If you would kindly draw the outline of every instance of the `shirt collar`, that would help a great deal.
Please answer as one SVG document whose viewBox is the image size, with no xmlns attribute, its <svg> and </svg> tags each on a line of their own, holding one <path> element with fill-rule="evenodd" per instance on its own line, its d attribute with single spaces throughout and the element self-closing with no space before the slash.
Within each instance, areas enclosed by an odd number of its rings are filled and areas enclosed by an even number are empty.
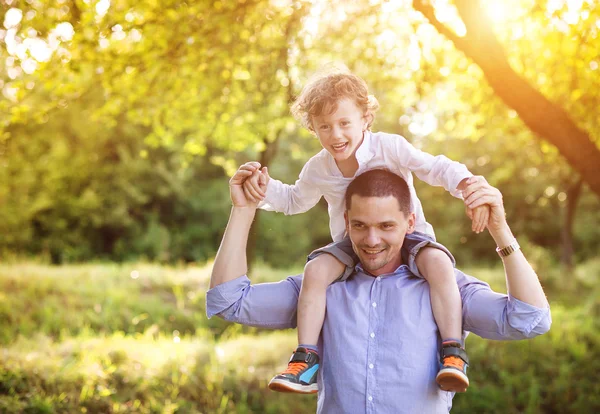
<svg viewBox="0 0 600 414">
<path fill-rule="evenodd" d="M 358 174 L 362 172 L 362 167 L 376 155 L 372 149 L 372 134 L 370 130 L 366 130 L 363 135 L 363 141 L 356 151 L 356 156 L 359 166 Z M 331 174 L 337 176 L 341 176 L 341 173 L 335 162 L 335 160 L 328 151 L 324 150 L 326 152 L 329 165 L 329 169 Z"/>
<path fill-rule="evenodd" d="M 408 266 L 402 263 L 393 273 L 388 273 L 378 276 L 383 278 L 393 276 L 413 276 L 413 274 L 410 270 Z M 374 280 L 376 277 L 367 273 L 362 266 L 360 262 L 355 265 L 355 274 L 361 274 Z"/>
<path fill-rule="evenodd" d="M 375 154 L 371 149 L 371 138 L 372 132 L 366 129 L 363 136 L 363 141 L 359 147 L 356 152 L 356 157 L 360 167 L 372 159 Z"/>
</svg>

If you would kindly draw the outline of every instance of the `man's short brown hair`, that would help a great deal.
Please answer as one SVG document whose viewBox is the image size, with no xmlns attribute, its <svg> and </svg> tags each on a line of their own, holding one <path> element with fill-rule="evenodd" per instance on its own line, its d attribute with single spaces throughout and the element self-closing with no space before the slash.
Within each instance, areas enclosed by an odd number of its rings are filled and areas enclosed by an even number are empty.
<svg viewBox="0 0 600 414">
<path fill-rule="evenodd" d="M 401 211 L 407 216 L 411 213 L 411 197 L 409 188 L 407 183 L 403 178 L 392 172 L 386 169 L 374 169 L 365 172 L 356 177 L 349 185 L 346 191 L 345 198 L 346 211 L 350 210 L 352 196 L 357 195 L 363 197 L 385 197 L 392 196 L 397 199 Z"/>
</svg>

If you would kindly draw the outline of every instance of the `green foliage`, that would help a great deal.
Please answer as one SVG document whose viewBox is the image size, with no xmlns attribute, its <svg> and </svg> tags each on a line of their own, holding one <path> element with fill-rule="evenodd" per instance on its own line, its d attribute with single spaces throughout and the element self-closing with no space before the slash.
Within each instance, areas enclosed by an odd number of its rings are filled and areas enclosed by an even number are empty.
<svg viewBox="0 0 600 414">
<path fill-rule="evenodd" d="M 600 349 L 598 302 L 596 301 L 593 312 L 586 306 L 569 309 L 556 303 L 552 304 L 553 327 L 547 335 L 528 341 L 517 341 L 513 343 L 487 341 L 479 339 L 468 340 L 467 344 L 472 362 L 470 378 L 472 385 L 466 394 L 455 397 L 453 412 L 520 413 L 569 413 L 596 412 L 600 407 L 600 385 L 594 380 L 600 367 L 599 357 Z"/>
<path fill-rule="evenodd" d="M 284 367 L 296 340 L 295 331 L 260 331 L 226 323 L 216 318 L 207 320 L 204 314 L 204 297 L 211 266 L 170 268 L 144 264 L 95 264 L 53 267 L 31 264 L 0 265 L 0 332 L 10 333 L 0 338 L 4 350 L 0 355 L 0 411 L 8 413 L 42 412 L 178 413 L 199 412 L 222 413 L 312 413 L 316 407 L 316 397 L 274 393 L 268 390 L 267 383 L 273 374 Z M 575 271 L 580 290 L 566 296 L 562 290 L 546 290 L 551 300 L 553 323 L 550 333 L 528 341 L 504 342 L 485 341 L 471 335 L 467 340 L 471 365 L 470 370 L 471 386 L 467 393 L 454 396 L 452 413 L 570 413 L 595 412 L 600 409 L 600 389 L 596 378 L 600 365 L 600 305 L 597 292 L 600 263 L 591 261 Z M 274 281 L 297 272 L 298 268 L 283 272 L 258 264 L 251 277 L 255 282 Z M 482 278 L 499 290 L 503 289 L 503 275 L 499 269 L 472 269 L 470 273 Z M 591 289 L 591 295 L 582 301 L 582 291 Z"/>
</svg>

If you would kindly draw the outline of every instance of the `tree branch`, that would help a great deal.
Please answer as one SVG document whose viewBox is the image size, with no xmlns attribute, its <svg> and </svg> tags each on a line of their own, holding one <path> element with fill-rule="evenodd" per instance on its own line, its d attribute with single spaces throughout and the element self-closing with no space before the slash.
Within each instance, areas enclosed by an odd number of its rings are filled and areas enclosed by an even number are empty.
<svg viewBox="0 0 600 414">
<path fill-rule="evenodd" d="M 525 79 L 515 72 L 509 63 L 504 49 L 493 32 L 493 26 L 489 18 L 483 11 L 479 0 L 456 0 L 457 9 L 467 29 L 466 37 L 459 37 L 437 20 L 433 8 L 422 0 L 413 0 L 414 8 L 422 13 L 435 28 L 454 43 L 455 47 L 476 63 L 480 68 L 497 96 L 518 113 L 523 122 L 536 134 L 556 147 L 575 171 L 579 173 L 583 179 L 596 194 L 600 196 L 600 151 L 592 140 L 588 132 L 577 126 L 568 113 L 559 105 L 550 101 L 536 89 Z"/>
</svg>

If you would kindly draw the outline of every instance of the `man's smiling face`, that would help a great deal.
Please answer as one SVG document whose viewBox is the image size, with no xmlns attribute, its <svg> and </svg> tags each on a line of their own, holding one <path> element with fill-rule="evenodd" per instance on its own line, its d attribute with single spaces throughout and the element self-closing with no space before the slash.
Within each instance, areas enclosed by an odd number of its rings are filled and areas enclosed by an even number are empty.
<svg viewBox="0 0 600 414">
<path fill-rule="evenodd" d="M 406 214 L 400 210 L 398 201 L 394 196 L 378 197 L 363 197 L 356 194 L 352 196 L 350 208 L 345 213 L 346 223 L 349 236 L 352 242 L 353 248 L 359 258 L 364 270 L 375 276 L 391 273 L 397 269 L 402 263 L 400 251 L 406 234 L 414 232 L 415 218 L 415 213 Z"/>
</svg>

